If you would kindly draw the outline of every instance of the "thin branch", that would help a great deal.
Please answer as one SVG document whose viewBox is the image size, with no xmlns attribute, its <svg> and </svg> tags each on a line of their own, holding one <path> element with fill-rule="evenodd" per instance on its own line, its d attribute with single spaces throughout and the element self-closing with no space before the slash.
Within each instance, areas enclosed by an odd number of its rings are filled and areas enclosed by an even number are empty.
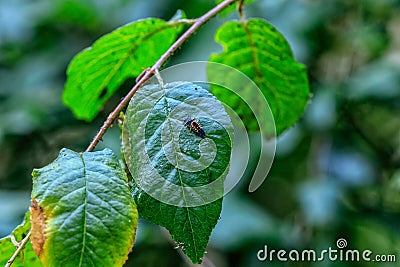
<svg viewBox="0 0 400 267">
<path fill-rule="evenodd" d="M 138 79 L 136 83 L 130 91 L 117 106 L 108 116 L 106 120 L 86 150 L 86 152 L 93 151 L 96 146 L 100 141 L 108 129 L 118 117 L 120 113 L 129 102 L 130 100 L 140 87 L 142 87 L 146 81 L 152 77 L 155 71 L 160 69 L 161 67 L 173 54 L 192 34 L 210 19 L 237 0 L 225 0 L 210 10 L 202 16 L 196 19 L 192 26 L 173 43 L 170 47 L 158 60 L 151 68 L 145 70 L 139 75 L 140 79 Z"/>
<path fill-rule="evenodd" d="M 10 267 L 18 255 L 24 247 L 28 241 L 31 234 L 31 229 L 18 245 L 16 250 L 9 260 L 7 262 L 5 266 L 3 267 Z"/>
</svg>

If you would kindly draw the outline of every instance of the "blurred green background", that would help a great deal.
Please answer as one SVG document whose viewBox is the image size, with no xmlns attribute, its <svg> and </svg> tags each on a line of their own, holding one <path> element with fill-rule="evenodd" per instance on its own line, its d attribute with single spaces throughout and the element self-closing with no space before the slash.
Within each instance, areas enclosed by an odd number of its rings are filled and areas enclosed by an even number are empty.
<svg viewBox="0 0 400 267">
<path fill-rule="evenodd" d="M 252 172 L 225 199 L 221 218 L 210 239 L 207 256 L 218 266 L 398 266 L 400 259 L 400 3 L 396 0 L 258 0 L 246 8 L 247 16 L 263 17 L 276 26 L 288 39 L 298 60 L 307 65 L 313 96 L 301 121 L 278 139 L 276 158 L 268 177 L 256 192 L 248 193 L 247 188 Z M 82 152 L 98 130 L 108 113 L 129 89 L 133 81 L 128 81 L 108 103 L 101 114 L 91 123 L 77 121 L 61 101 L 66 67 L 73 56 L 102 35 L 128 22 L 149 16 L 169 19 L 179 7 L 192 19 L 199 16 L 214 6 L 212 0 L 148 0 L 144 1 L 122 0 L 76 1 L 68 0 L 0 0 L 0 237 L 8 235 L 21 220 L 30 203 L 31 171 L 52 161 L 63 146 Z M 337 238 L 345 238 L 350 249 L 370 249 L 375 254 L 396 254 L 397 263 L 325 261 L 321 262 L 261 262 L 256 259 L 257 251 L 268 245 L 269 249 L 335 249 Z M 159 227 L 140 220 L 137 241 L 126 266 L 188 266 Z M 195 60 L 207 60 L 210 54 L 222 50 L 213 40 L 214 31 L 227 19 L 219 17 L 212 20 L 178 51 L 168 65 Z M 118 154 L 120 141 L 117 127 L 112 127 L 98 148 L 110 147 Z"/>
</svg>

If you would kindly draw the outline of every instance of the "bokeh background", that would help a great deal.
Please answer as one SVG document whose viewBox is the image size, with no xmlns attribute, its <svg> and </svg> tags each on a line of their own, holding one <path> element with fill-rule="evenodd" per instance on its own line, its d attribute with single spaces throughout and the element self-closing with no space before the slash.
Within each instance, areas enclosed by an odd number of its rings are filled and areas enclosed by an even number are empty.
<svg viewBox="0 0 400 267">
<path fill-rule="evenodd" d="M 225 198 L 221 218 L 210 239 L 207 256 L 218 266 L 398 266 L 400 258 L 400 2 L 396 0 L 258 0 L 246 8 L 247 16 L 263 17 L 276 26 L 288 39 L 298 60 L 308 66 L 312 98 L 304 115 L 297 125 L 285 132 L 278 140 L 276 157 L 268 177 L 261 187 L 254 193 L 247 193 L 247 187 L 252 174 L 250 165 L 245 179 Z M 76 120 L 61 100 L 67 65 L 74 55 L 104 34 L 128 22 L 147 17 L 170 18 L 177 9 L 183 9 L 189 18 L 198 17 L 215 5 L 212 0 L 142 0 L 56 0 L 0 0 L 0 237 L 8 235 L 21 220 L 30 203 L 31 175 L 32 169 L 46 165 L 54 159 L 63 146 L 83 152 L 108 114 L 134 82 L 129 80 L 109 102 L 94 122 L 88 123 Z M 255 254 L 266 245 L 271 249 L 314 249 L 318 251 L 331 247 L 335 249 L 337 238 L 345 238 L 350 249 L 369 249 L 376 254 L 396 254 L 397 263 L 325 261 L 316 263 L 308 262 L 259 262 Z M 160 228 L 140 220 L 136 244 L 126 266 L 188 266 Z M 168 65 L 195 60 L 207 60 L 211 53 L 221 51 L 221 47 L 213 41 L 213 33 L 227 18 L 217 17 L 207 24 L 175 54 Z M 98 148 L 109 147 L 119 154 L 119 127 L 112 127 Z M 257 142 L 252 139 L 253 150 L 252 159 L 257 156 Z"/>
</svg>

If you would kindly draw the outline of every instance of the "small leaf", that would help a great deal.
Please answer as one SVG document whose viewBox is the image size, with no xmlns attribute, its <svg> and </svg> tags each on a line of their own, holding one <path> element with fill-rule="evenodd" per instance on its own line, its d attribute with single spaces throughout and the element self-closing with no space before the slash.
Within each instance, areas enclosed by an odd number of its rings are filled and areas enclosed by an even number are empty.
<svg viewBox="0 0 400 267">
<path fill-rule="evenodd" d="M 159 57 L 164 53 L 175 40 L 183 28 L 181 23 L 174 21 L 168 22 L 158 19 L 152 18 L 134 22 L 119 28 L 97 40 L 93 45 L 76 56 L 69 65 L 67 72 L 67 79 L 63 96 L 63 100 L 66 105 L 71 108 L 77 118 L 89 121 L 93 119 L 101 109 L 103 105 L 115 92 L 127 78 L 132 78 L 137 76 L 146 68 L 154 64 Z"/>
<path fill-rule="evenodd" d="M 11 235 L 0 239 L 0 266 L 4 266 L 14 253 L 17 249 L 16 244 L 14 244 L 12 240 L 14 239 L 14 242 L 21 242 L 23 238 L 27 235 L 31 227 L 30 221 L 29 216 L 30 218 L 30 212 L 26 212 L 23 223 L 14 230 Z M 42 265 L 39 259 L 32 248 L 32 244 L 28 241 L 25 246 L 21 251 L 13 262 L 12 266 L 22 266 L 37 267 L 41 267 Z"/>
<path fill-rule="evenodd" d="M 271 25 L 263 19 L 249 19 L 251 20 L 236 22 L 232 21 L 228 22 L 218 29 L 215 36 L 216 41 L 223 45 L 224 49 L 223 53 L 211 55 L 210 61 L 225 64 L 244 73 L 258 86 L 268 102 L 274 116 L 276 127 L 276 131 L 278 135 L 295 123 L 302 115 L 309 97 L 309 89 L 306 70 L 303 65 L 295 61 L 289 45 L 283 36 Z M 253 118 L 252 112 L 238 96 L 216 86 L 211 86 L 212 91 L 218 99 L 232 107 L 245 122 L 248 131 L 259 131 L 258 127 Z M 229 73 L 216 71 L 212 68 L 207 71 L 209 79 L 218 81 L 228 88 L 237 87 L 240 82 L 232 78 Z M 241 88 L 241 93 L 252 100 L 248 105 L 253 104 L 257 108 L 256 101 L 261 101 L 252 90 L 247 87 Z M 270 129 L 263 129 L 265 133 L 270 133 Z"/>
<path fill-rule="evenodd" d="M 67 149 L 61 149 L 58 159 L 43 168 L 34 170 L 33 177 L 32 203 L 31 207 L 32 217 L 32 241 L 36 252 L 45 266 L 122 266 L 126 260 L 134 241 L 138 215 L 128 187 L 126 174 L 121 170 L 118 160 L 109 149 L 97 152 L 77 153 Z"/>
<path fill-rule="evenodd" d="M 132 99 L 126 112 L 123 134 L 123 141 L 125 149 L 125 158 L 134 179 L 132 194 L 137 203 L 139 212 L 142 217 L 149 221 L 167 228 L 178 245 L 195 264 L 201 262 L 211 232 L 219 218 L 222 206 L 223 184 L 228 171 L 233 137 L 232 125 L 229 118 L 220 102 L 199 84 L 184 82 L 167 84 L 163 87 L 156 85 L 148 85 L 139 90 Z M 187 127 L 183 121 L 187 118 L 199 124 L 207 135 L 204 139 L 200 133 L 195 131 L 195 127 Z"/>
</svg>

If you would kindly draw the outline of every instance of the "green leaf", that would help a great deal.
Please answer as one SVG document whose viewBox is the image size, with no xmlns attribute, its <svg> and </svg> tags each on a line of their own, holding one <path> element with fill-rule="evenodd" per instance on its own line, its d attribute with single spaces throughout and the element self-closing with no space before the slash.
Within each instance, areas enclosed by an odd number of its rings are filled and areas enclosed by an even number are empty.
<svg viewBox="0 0 400 267">
<path fill-rule="evenodd" d="M 12 241 L 19 243 L 28 233 L 31 227 L 29 216 L 30 216 L 30 212 L 26 212 L 23 223 L 14 230 L 11 235 L 0 239 L 0 266 L 4 266 L 14 253 L 17 249 L 16 244 Z M 37 267 L 41 267 L 42 265 L 39 259 L 32 248 L 32 243 L 28 242 L 18 255 L 14 261 L 12 266 L 22 266 Z"/>
<path fill-rule="evenodd" d="M 94 43 L 92 47 L 84 50 L 73 59 L 68 68 L 67 73 L 67 79 L 63 96 L 63 100 L 66 105 L 71 108 L 77 118 L 89 121 L 93 119 L 101 109 L 103 105 L 115 92 L 127 78 L 132 78 L 137 76 L 146 68 L 151 66 L 170 46 L 175 40 L 183 28 L 182 24 L 177 21 L 167 22 L 159 19 L 151 18 L 132 23 L 119 28 L 112 32 L 102 37 Z"/>
<path fill-rule="evenodd" d="M 122 171 L 117 158 L 109 149 L 97 152 L 77 153 L 67 149 L 62 149 L 57 159 L 45 167 L 33 170 L 32 211 L 32 240 L 35 251 L 45 266 L 122 266 L 134 242 L 138 216 L 135 204 L 130 194 L 126 174 Z"/>
<path fill-rule="evenodd" d="M 160 85 L 148 85 L 139 90 L 132 99 L 126 112 L 123 134 L 126 161 L 134 180 L 132 191 L 133 196 L 138 206 L 139 213 L 144 219 L 167 228 L 178 245 L 195 264 L 201 262 L 211 232 L 218 220 L 221 212 L 224 181 L 228 172 L 233 137 L 232 125 L 229 118 L 220 102 L 203 87 L 208 85 L 182 82 Z M 193 115 L 207 135 L 204 140 L 199 133 L 186 127 L 183 121 Z"/>
<path fill-rule="evenodd" d="M 290 46 L 283 36 L 271 25 L 263 19 L 249 19 L 251 20 L 238 22 L 232 21 L 228 22 L 218 29 L 215 36 L 216 41 L 223 45 L 224 51 L 219 54 L 214 54 L 210 57 L 210 61 L 225 64 L 244 73 L 257 85 L 268 102 L 274 116 L 276 127 L 276 131 L 278 135 L 291 126 L 300 118 L 303 113 L 309 97 L 309 89 L 307 75 L 305 67 L 294 59 Z M 242 98 L 251 100 L 244 102 L 238 96 L 216 86 L 212 86 L 212 91 L 218 99 L 232 107 L 244 121 L 248 131 L 258 131 L 259 126 L 255 123 L 252 112 L 247 105 L 257 108 L 256 102 L 261 101 L 248 84 L 239 90 Z M 210 79 L 217 80 L 227 88 L 238 87 L 238 84 L 244 84 L 229 75 L 230 73 L 216 71 L 212 68 L 206 71 Z M 268 126 L 263 129 L 265 133 L 270 133 Z"/>
</svg>

